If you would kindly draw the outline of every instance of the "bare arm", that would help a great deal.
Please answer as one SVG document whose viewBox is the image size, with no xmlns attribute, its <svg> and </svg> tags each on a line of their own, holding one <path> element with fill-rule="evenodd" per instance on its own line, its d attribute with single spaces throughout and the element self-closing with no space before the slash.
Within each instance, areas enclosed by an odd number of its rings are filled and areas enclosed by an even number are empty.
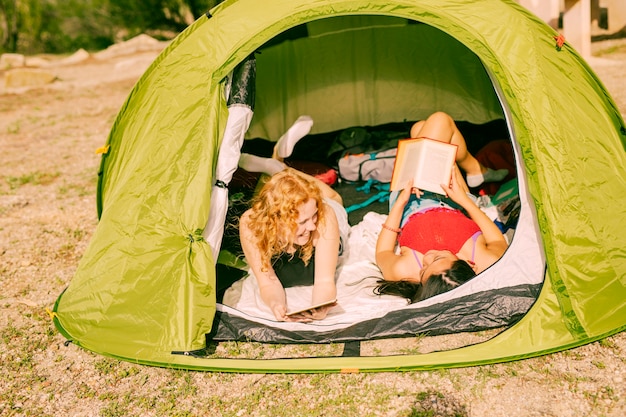
<svg viewBox="0 0 626 417">
<path fill-rule="evenodd" d="M 287 310 L 286 303 L 286 297 L 284 289 L 280 281 L 271 267 L 267 270 L 263 272 L 260 253 L 254 237 L 248 226 L 249 210 L 242 215 L 240 222 L 240 239 L 243 251 L 248 264 L 252 270 L 257 281 L 263 302 L 270 308 L 277 320 L 282 321 L 287 319 L 286 314 Z"/>
<path fill-rule="evenodd" d="M 315 274 L 311 304 L 316 305 L 336 298 L 337 294 L 336 288 L 335 277 L 338 259 L 340 240 L 340 235 L 338 223 L 334 210 L 325 204 L 320 208 L 324 210 L 324 222 L 319 224 L 314 237 L 316 239 L 315 246 Z M 306 318 L 318 320 L 325 318 L 329 310 L 333 306 L 325 306 L 312 311 L 310 315 L 306 315 Z"/>
<path fill-rule="evenodd" d="M 395 253 L 395 248 L 397 241 L 398 233 L 389 229 L 399 229 L 403 212 L 413 190 L 419 194 L 419 190 L 412 189 L 412 180 L 406 188 L 402 190 L 390 211 L 384 225 L 388 227 L 382 227 L 378 237 L 376 247 L 376 262 L 381 271 L 384 279 L 390 281 L 396 281 L 410 278 L 415 275 L 415 268 L 412 268 L 404 261 L 406 258 Z"/>
<path fill-rule="evenodd" d="M 500 230 L 495 224 L 470 198 L 466 193 L 467 188 L 458 167 L 455 166 L 452 176 L 451 184 L 447 186 L 442 185 L 448 196 L 465 210 L 470 217 L 479 227 L 483 235 L 487 252 L 495 258 L 501 257 L 504 253 L 508 245 L 503 235 Z"/>
</svg>

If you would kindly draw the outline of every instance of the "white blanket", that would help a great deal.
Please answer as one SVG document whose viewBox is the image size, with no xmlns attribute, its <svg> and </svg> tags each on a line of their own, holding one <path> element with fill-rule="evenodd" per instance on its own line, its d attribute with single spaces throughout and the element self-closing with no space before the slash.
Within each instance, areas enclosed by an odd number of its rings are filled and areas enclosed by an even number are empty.
<svg viewBox="0 0 626 417">
<path fill-rule="evenodd" d="M 322 323 L 326 326 L 338 324 L 352 324 L 359 321 L 382 316 L 390 310 L 407 306 L 408 301 L 400 297 L 385 295 L 381 296 L 373 293 L 376 282 L 381 275 L 374 262 L 374 250 L 378 233 L 386 216 L 372 212 L 367 214 L 361 223 L 351 228 L 348 244 L 349 251 L 348 256 L 337 270 L 336 280 L 337 286 L 337 305 L 330 310 L 328 316 L 317 324 Z M 265 305 L 261 299 L 255 277 L 251 274 L 238 281 L 226 291 L 223 304 L 249 316 L 272 321 L 274 317 L 270 309 Z M 311 304 L 312 287 L 292 287 L 285 290 L 290 311 L 306 307 Z"/>
<path fill-rule="evenodd" d="M 351 228 L 349 240 L 349 255 L 337 272 L 337 305 L 331 309 L 327 317 L 323 320 L 307 323 L 277 322 L 268 307 L 262 302 L 254 276 L 249 275 L 237 282 L 226 292 L 223 304 L 218 306 L 218 310 L 264 324 L 291 330 L 326 330 L 346 327 L 360 321 L 378 318 L 393 310 L 417 308 L 442 302 L 478 292 L 524 284 L 537 284 L 542 282 L 544 278 L 545 262 L 533 210 L 529 207 L 527 198 L 521 196 L 522 207 L 514 238 L 506 252 L 498 262 L 469 282 L 453 290 L 414 304 L 408 304 L 407 300 L 400 297 L 385 295 L 381 296 L 373 293 L 376 281 L 381 275 L 375 264 L 375 245 L 382 223 L 386 220 L 386 215 L 372 212 L 366 214 L 361 222 Z M 311 300 L 311 287 L 286 288 L 289 311 L 307 307 Z"/>
</svg>

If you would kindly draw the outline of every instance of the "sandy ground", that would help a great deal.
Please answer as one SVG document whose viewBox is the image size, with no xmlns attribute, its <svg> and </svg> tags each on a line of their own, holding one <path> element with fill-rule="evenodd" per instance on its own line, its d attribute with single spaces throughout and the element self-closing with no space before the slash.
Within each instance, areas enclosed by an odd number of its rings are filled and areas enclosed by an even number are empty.
<svg viewBox="0 0 626 417">
<path fill-rule="evenodd" d="M 366 375 L 232 375 L 178 371 L 134 365 L 107 359 L 70 345 L 55 330 L 45 310 L 51 308 L 61 291 L 68 285 L 96 226 L 95 189 L 99 157 L 94 151 L 104 144 L 113 121 L 133 85 L 157 53 L 149 52 L 98 61 L 93 58 L 81 64 L 51 67 L 59 79 L 48 87 L 13 93 L 0 90 L 0 327 L 1 331 L 0 370 L 0 415 L 102 416 L 127 415 L 301 415 L 408 416 L 412 406 L 433 412 L 425 415 L 499 416 L 626 416 L 626 333 L 622 333 L 596 343 L 552 355 L 505 364 L 427 372 L 385 373 Z M 622 112 L 626 114 L 626 41 L 618 40 L 593 44 L 595 56 L 588 60 L 612 95 Z"/>
</svg>

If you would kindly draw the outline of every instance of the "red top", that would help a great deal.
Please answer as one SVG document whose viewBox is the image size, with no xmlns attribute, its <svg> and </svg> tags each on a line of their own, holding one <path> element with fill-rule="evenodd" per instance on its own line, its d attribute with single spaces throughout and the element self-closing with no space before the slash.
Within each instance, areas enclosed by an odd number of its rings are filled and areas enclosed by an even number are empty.
<svg viewBox="0 0 626 417">
<path fill-rule="evenodd" d="M 480 231 L 479 226 L 472 220 L 467 217 L 459 210 L 441 207 L 429 209 L 422 212 L 418 212 L 410 216 L 408 221 L 402 229 L 398 239 L 400 246 L 405 246 L 415 250 L 423 254 L 429 250 L 448 250 L 455 254 L 460 250 L 464 243 L 476 233 Z"/>
</svg>

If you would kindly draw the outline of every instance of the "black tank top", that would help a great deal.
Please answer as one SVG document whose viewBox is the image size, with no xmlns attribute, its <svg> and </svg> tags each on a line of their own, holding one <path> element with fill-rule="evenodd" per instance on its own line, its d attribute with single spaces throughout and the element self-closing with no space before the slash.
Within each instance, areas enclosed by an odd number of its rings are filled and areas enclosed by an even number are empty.
<svg viewBox="0 0 626 417">
<path fill-rule="evenodd" d="M 284 288 L 299 286 L 312 286 L 314 283 L 314 251 L 307 266 L 300 257 L 299 250 L 292 254 L 286 253 L 286 252 L 272 258 L 273 269 L 281 282 Z"/>
</svg>

